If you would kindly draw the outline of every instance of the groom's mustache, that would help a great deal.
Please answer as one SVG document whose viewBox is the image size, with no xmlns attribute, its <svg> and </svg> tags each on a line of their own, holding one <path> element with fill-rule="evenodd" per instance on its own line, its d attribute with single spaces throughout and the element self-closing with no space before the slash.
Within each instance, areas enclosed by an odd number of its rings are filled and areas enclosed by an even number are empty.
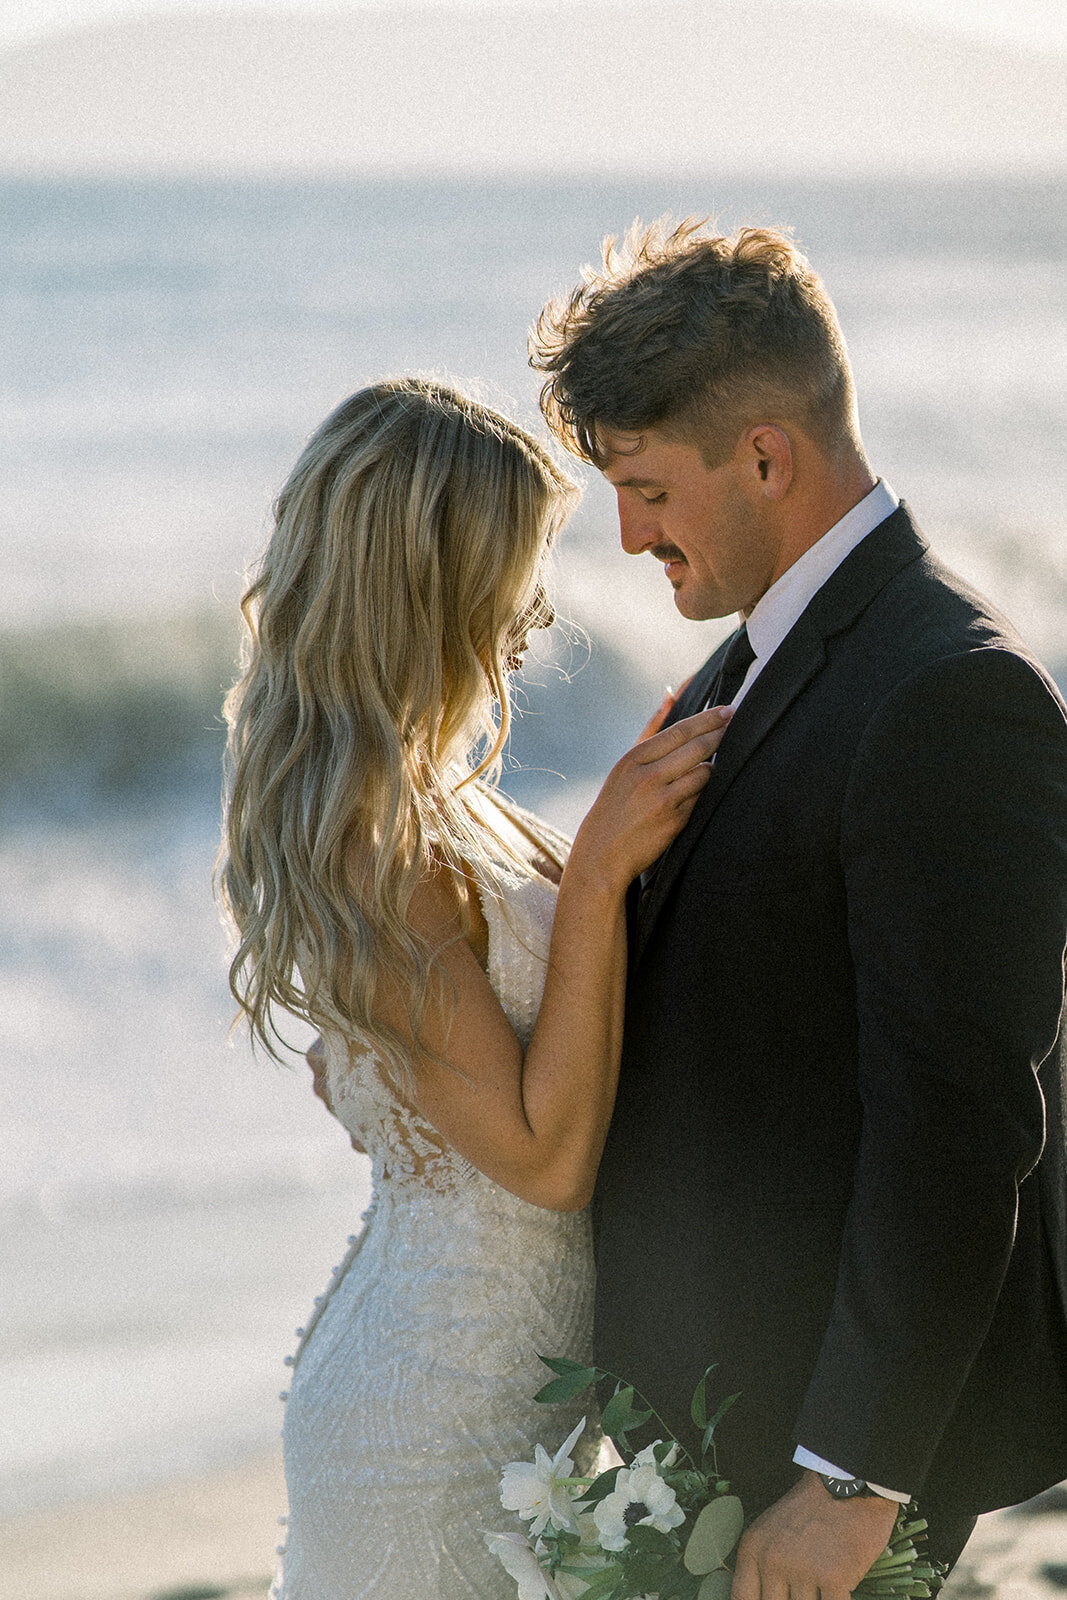
<svg viewBox="0 0 1067 1600">
<path fill-rule="evenodd" d="M 677 547 L 669 545 L 660 545 L 649 548 L 648 553 L 658 562 L 678 561 L 683 562 L 687 559 Z"/>
</svg>

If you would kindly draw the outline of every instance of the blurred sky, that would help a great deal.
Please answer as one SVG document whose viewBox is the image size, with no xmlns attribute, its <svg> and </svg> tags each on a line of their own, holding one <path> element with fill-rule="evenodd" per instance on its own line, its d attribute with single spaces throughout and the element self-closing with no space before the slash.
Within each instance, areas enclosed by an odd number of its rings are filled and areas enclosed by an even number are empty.
<svg viewBox="0 0 1067 1600">
<path fill-rule="evenodd" d="M 279 5 L 267 0 L 171 0 L 165 5 L 156 0 L 0 0 L 0 47 L 61 29 L 159 12 L 202 12 L 232 10 L 358 10 L 365 7 L 396 9 L 424 5 L 478 4 L 490 9 L 517 7 L 528 10 L 553 0 L 339 0 L 283 0 Z M 1041 49 L 1067 50 L 1067 3 L 1063 0 L 808 0 L 808 4 L 857 13 L 868 12 L 961 31 L 975 36 L 1023 43 Z M 598 0 L 581 0 L 584 9 Z"/>
<path fill-rule="evenodd" d="M 737 171 L 786 173 L 1044 174 L 1067 164 L 1067 0 L 676 0 L 346 0 L 0 0 L 0 170 L 15 173 L 460 172 L 504 173 Z"/>
</svg>

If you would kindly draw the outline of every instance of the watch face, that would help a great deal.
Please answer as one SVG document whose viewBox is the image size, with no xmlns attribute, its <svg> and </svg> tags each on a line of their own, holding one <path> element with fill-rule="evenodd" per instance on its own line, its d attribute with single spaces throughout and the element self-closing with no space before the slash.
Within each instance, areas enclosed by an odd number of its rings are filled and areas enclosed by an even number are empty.
<svg viewBox="0 0 1067 1600">
<path fill-rule="evenodd" d="M 863 1493 L 867 1487 L 865 1480 L 861 1479 L 844 1479 L 836 1478 L 826 1475 L 820 1475 L 822 1481 L 830 1494 L 835 1498 L 844 1499 L 854 1497 Z"/>
</svg>

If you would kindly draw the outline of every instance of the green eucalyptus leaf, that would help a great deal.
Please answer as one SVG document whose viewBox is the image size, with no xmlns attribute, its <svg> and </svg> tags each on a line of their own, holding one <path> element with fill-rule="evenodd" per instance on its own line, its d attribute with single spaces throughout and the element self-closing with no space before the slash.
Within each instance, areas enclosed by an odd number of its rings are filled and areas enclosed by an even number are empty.
<svg viewBox="0 0 1067 1600">
<path fill-rule="evenodd" d="M 661 1600 L 696 1600 L 701 1579 L 687 1572 L 680 1563 L 667 1576 L 659 1580 L 661 1585 L 658 1593 Z"/>
<path fill-rule="evenodd" d="M 627 1559 L 625 1567 L 626 1579 L 626 1592 L 630 1595 L 639 1596 L 658 1591 L 660 1579 L 664 1572 L 664 1562 L 657 1556 L 638 1553 Z"/>
<path fill-rule="evenodd" d="M 662 1557 L 677 1556 L 677 1547 L 667 1534 L 649 1524 L 638 1523 L 627 1530 L 627 1541 L 630 1548 L 646 1554 Z"/>
<path fill-rule="evenodd" d="M 698 1429 L 704 1429 L 708 1424 L 707 1407 L 707 1381 L 710 1375 L 715 1369 L 715 1364 L 707 1368 L 703 1376 L 695 1388 L 691 1403 L 691 1417 L 694 1424 Z"/>
<path fill-rule="evenodd" d="M 612 1439 L 616 1439 L 639 1427 L 649 1420 L 652 1414 L 650 1410 L 641 1411 L 634 1408 L 634 1389 L 632 1385 L 617 1387 L 616 1391 L 604 1408 L 601 1419 L 602 1430 Z"/>
<path fill-rule="evenodd" d="M 597 1381 L 605 1375 L 598 1369 L 576 1361 L 570 1358 L 539 1355 L 538 1359 L 547 1367 L 559 1376 L 568 1376 L 580 1373 L 590 1373 L 589 1382 Z"/>
<path fill-rule="evenodd" d="M 734 1575 L 726 1568 L 720 1567 L 708 1573 L 704 1577 L 697 1594 L 697 1600 L 730 1600 L 730 1594 Z"/>
<path fill-rule="evenodd" d="M 593 1380 L 591 1376 L 587 1376 L 580 1373 L 567 1376 L 561 1376 L 551 1380 L 534 1395 L 535 1402 L 545 1404 L 556 1404 L 570 1400 L 587 1388 Z M 591 1369 L 585 1369 L 586 1374 Z"/>
<path fill-rule="evenodd" d="M 744 1514 L 740 1500 L 734 1496 L 725 1496 L 711 1501 L 698 1515 L 685 1550 L 684 1562 L 688 1571 L 698 1574 L 709 1573 L 722 1566 L 738 1542 L 743 1528 Z"/>
<path fill-rule="evenodd" d="M 737 1391 L 724 1399 L 710 1420 L 708 1426 L 714 1428 L 741 1396 L 742 1391 Z"/>
<path fill-rule="evenodd" d="M 583 1504 L 587 1506 L 595 1505 L 604 1499 L 614 1491 L 618 1474 L 622 1468 L 619 1464 L 608 1469 L 597 1477 L 588 1488 L 582 1491 L 581 1498 Z"/>
<path fill-rule="evenodd" d="M 702 1442 L 702 1454 L 705 1458 L 711 1450 L 713 1437 L 719 1423 L 733 1404 L 740 1398 L 740 1392 L 736 1392 L 725 1399 L 720 1405 L 706 1426 Z"/>
<path fill-rule="evenodd" d="M 583 1581 L 587 1581 L 587 1588 L 583 1591 L 582 1600 L 607 1600 L 624 1587 L 625 1575 L 622 1568 L 614 1564 L 599 1570 L 584 1569 L 579 1575 Z"/>
</svg>

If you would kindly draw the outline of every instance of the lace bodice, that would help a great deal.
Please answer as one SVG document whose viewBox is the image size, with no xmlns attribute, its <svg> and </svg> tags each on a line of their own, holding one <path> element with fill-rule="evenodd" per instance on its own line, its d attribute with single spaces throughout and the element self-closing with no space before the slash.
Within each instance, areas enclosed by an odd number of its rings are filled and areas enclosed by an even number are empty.
<svg viewBox="0 0 1067 1600">
<path fill-rule="evenodd" d="M 339 1032 L 324 1035 L 329 1093 L 335 1114 L 350 1133 L 364 1146 L 372 1161 L 374 1190 L 414 1182 L 442 1191 L 487 1181 L 390 1087 L 373 1053 L 350 1043 Z M 489 931 L 489 981 L 523 1048 L 529 1043 L 542 995 L 556 893 L 555 885 L 539 874 L 527 877 L 501 864 L 494 879 L 479 877 L 479 894 Z M 565 857 L 567 845 L 562 836 L 537 823 L 537 836 L 558 860 Z"/>
<path fill-rule="evenodd" d="M 591 1358 L 593 1275 L 589 1214 L 554 1212 L 532 1205 L 495 1184 L 446 1144 L 432 1126 L 393 1093 L 372 1055 L 336 1035 L 326 1037 L 328 1085 L 336 1115 L 372 1156 L 372 1204 L 288 1364 L 294 1368 L 284 1433 L 290 1528 L 273 1595 L 283 1600 L 514 1600 L 514 1584 L 486 1548 L 483 1531 L 517 1526 L 499 1502 L 499 1477 L 506 1462 L 531 1459 L 538 1442 L 553 1453 L 588 1407 L 580 1401 L 545 1407 L 532 1401 L 547 1377 L 539 1353 Z M 521 1043 L 528 1042 L 540 1004 L 555 900 L 553 884 L 503 867 L 478 887 L 489 931 L 489 979 Z M 562 861 L 566 843 L 524 817 L 520 825 Z M 591 1467 L 600 1437 L 593 1427 L 575 1452 L 579 1470 Z"/>
</svg>

